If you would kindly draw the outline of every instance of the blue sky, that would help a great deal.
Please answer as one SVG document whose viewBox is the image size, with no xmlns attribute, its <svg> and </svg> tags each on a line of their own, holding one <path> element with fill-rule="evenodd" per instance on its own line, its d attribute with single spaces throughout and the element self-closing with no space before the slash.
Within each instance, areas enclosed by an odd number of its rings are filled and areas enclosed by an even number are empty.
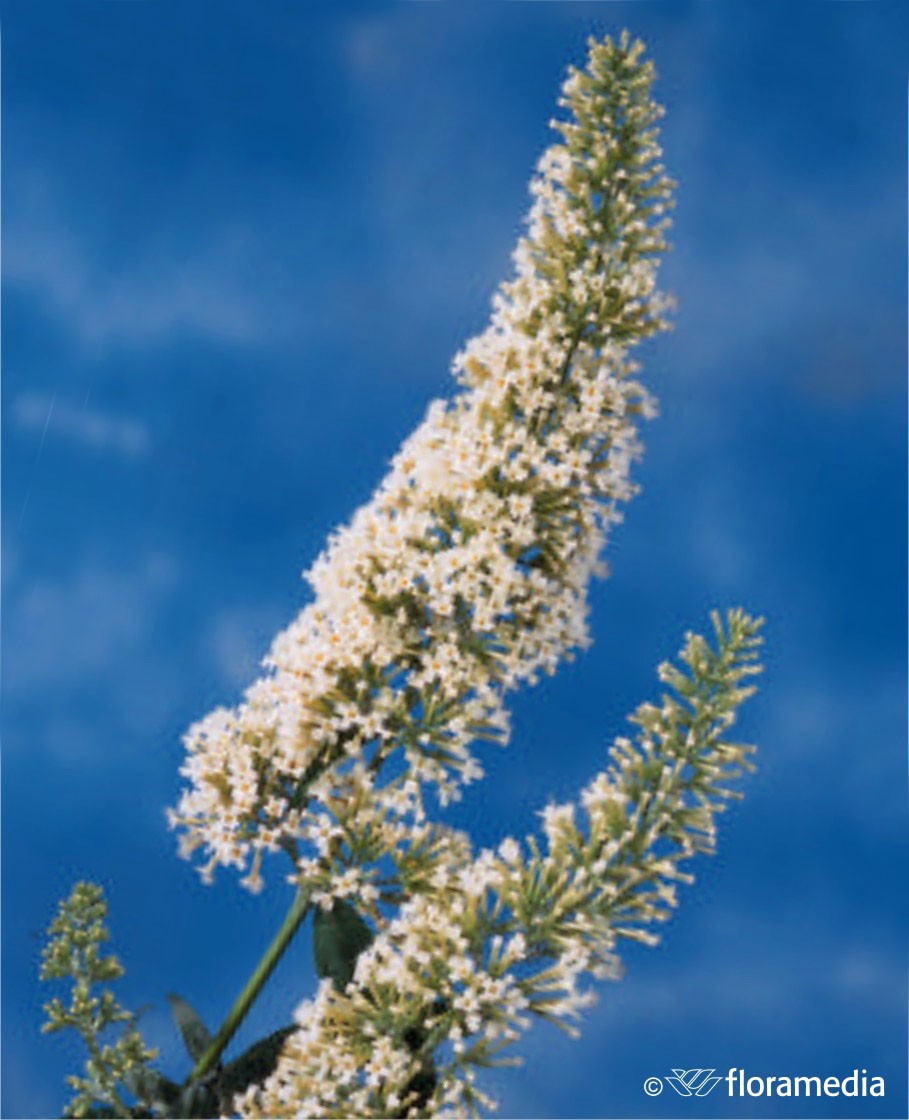
<svg viewBox="0 0 909 1120">
<path fill-rule="evenodd" d="M 289 4 L 3 0 L 3 1116 L 59 1114 L 76 1051 L 40 1035 L 39 934 L 75 878 L 96 878 L 108 889 L 115 943 L 128 968 L 121 988 L 172 1075 L 184 1073 L 163 996 L 176 989 L 217 1024 L 289 901 L 279 876 L 254 900 L 225 873 L 208 889 L 178 857 L 163 812 L 177 797 L 182 731 L 216 704 L 235 702 L 276 630 L 305 602 L 300 576 L 330 531 L 367 498 L 430 399 L 449 392 L 449 359 L 485 322 L 491 293 L 505 274 L 564 66 L 582 59 L 586 35 L 628 28 L 645 39 L 659 71 L 667 166 L 680 183 L 674 245 L 663 276 L 681 303 L 675 332 L 647 346 L 644 378 L 662 402 L 637 476 L 644 487 L 610 546 L 612 577 L 593 591 L 595 647 L 554 679 L 515 698 L 513 746 L 485 757 L 489 775 L 454 815 L 485 844 L 535 827 L 534 810 L 577 792 L 634 706 L 654 693 L 654 668 L 714 606 L 741 605 L 767 616 L 768 670 L 741 732 L 760 746 L 760 771 L 722 827 L 718 857 L 702 865 L 659 949 L 629 953 L 623 983 L 604 987 L 578 1042 L 539 1024 L 522 1045 L 525 1067 L 490 1077 L 504 1116 L 895 1116 L 906 1115 L 906 406 L 905 361 L 906 19 L 895 4 Z M 847 1075 L 856 1067 L 887 1078 L 883 1102 L 646 1098 L 643 1079 L 694 1066 L 763 1074 Z M 305 931 L 278 971 L 243 1037 L 282 1023 L 314 983 Z"/>
</svg>

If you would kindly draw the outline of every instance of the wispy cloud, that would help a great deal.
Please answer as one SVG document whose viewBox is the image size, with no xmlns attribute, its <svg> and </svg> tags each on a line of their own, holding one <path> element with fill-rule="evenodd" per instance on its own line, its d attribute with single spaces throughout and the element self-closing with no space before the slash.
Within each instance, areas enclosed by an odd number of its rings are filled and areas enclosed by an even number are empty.
<svg viewBox="0 0 909 1120">
<path fill-rule="evenodd" d="M 16 652 L 4 665 L 4 692 L 12 700 L 28 699 L 49 688 L 86 687 L 103 678 L 128 654 L 134 654 L 151 632 L 157 610 L 176 582 L 177 574 L 174 560 L 165 554 L 150 555 L 136 570 L 114 568 L 89 561 L 64 576 L 25 580 L 22 571 L 6 593 L 5 639 L 8 650 Z"/>
<path fill-rule="evenodd" d="M 147 454 L 152 443 L 146 426 L 135 418 L 114 415 L 73 403 L 45 393 L 25 392 L 16 397 L 9 409 L 13 422 L 22 431 L 39 435 L 42 445 L 48 437 L 60 437 L 76 445 L 98 452 L 111 452 L 128 459 L 137 459 Z"/>
<path fill-rule="evenodd" d="M 274 316 L 260 283 L 250 282 L 253 271 L 261 281 L 258 243 L 252 231 L 239 221 L 227 221 L 193 244 L 188 234 L 181 243 L 169 235 L 149 236 L 126 266 L 112 267 L 99 246 L 89 241 L 90 234 L 69 216 L 66 203 L 49 184 L 47 174 L 34 169 L 28 174 L 18 173 L 15 194 L 20 197 L 7 217 L 4 241 L 4 283 L 40 301 L 44 313 L 57 318 L 84 345 L 95 348 L 167 342 L 175 335 L 187 334 L 227 343 L 256 341 L 269 332 Z"/>
<path fill-rule="evenodd" d="M 280 625 L 288 620 L 282 616 L 280 608 L 265 606 L 239 606 L 225 609 L 214 618 L 206 642 L 207 650 L 220 675 L 229 686 L 236 688 L 249 685 L 261 671 L 261 662 L 269 647 L 272 638 Z"/>
</svg>

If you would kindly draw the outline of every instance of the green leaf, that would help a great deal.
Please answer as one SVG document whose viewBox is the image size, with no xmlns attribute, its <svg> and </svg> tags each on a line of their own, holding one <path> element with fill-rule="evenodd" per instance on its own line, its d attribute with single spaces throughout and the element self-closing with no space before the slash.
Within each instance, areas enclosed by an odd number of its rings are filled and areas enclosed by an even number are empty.
<svg viewBox="0 0 909 1120">
<path fill-rule="evenodd" d="M 145 1067 L 135 1067 L 127 1072 L 124 1077 L 124 1082 L 129 1090 L 142 1104 L 154 1106 L 168 1115 L 172 1115 L 176 1104 L 180 1096 L 180 1086 L 156 1070 Z"/>
<path fill-rule="evenodd" d="M 319 978 L 331 978 L 338 990 L 343 990 L 352 979 L 359 954 L 373 942 L 374 933 L 353 907 L 343 899 L 336 899 L 331 910 L 317 908 L 314 915 L 313 944 L 315 969 Z"/>
<path fill-rule="evenodd" d="M 184 1000 L 179 996 L 173 993 L 168 993 L 167 998 L 174 1021 L 179 1031 L 187 1051 L 194 1062 L 198 1061 L 208 1048 L 212 1041 L 212 1037 L 198 1013 Z"/>
<path fill-rule="evenodd" d="M 182 1090 L 176 1115 L 191 1120 L 213 1120 L 222 1114 L 213 1087 L 208 1081 L 196 1081 L 185 1085 Z"/>
<path fill-rule="evenodd" d="M 225 1067 L 218 1081 L 218 1089 L 222 1100 L 227 1102 L 253 1084 L 261 1084 L 273 1072 L 286 1039 L 298 1029 L 292 1025 L 280 1029 L 253 1044 L 242 1054 Z"/>
</svg>

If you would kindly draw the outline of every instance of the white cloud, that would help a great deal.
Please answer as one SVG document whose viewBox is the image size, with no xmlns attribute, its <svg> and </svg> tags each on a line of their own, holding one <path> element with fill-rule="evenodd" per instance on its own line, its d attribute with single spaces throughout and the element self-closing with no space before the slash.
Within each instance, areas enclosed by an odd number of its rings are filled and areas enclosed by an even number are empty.
<svg viewBox="0 0 909 1120">
<path fill-rule="evenodd" d="M 30 392 L 19 394 L 13 402 L 10 410 L 14 423 L 23 431 L 38 434 L 43 442 L 47 435 L 58 436 L 78 445 L 96 451 L 109 451 L 131 459 L 142 457 L 150 448 L 151 440 L 146 426 L 140 421 L 130 417 L 112 415 L 86 406 L 81 407 L 52 395 Z"/>
<path fill-rule="evenodd" d="M 274 635 L 282 624 L 288 622 L 289 618 L 282 618 L 277 610 L 267 607 L 236 607 L 226 609 L 216 617 L 209 632 L 207 644 L 209 653 L 220 674 L 231 687 L 240 688 L 249 685 L 261 672 L 261 662 L 267 651 Z"/>
<path fill-rule="evenodd" d="M 753 563 L 755 552 L 752 526 L 742 511 L 741 500 L 736 492 L 735 479 L 717 474 L 704 479 L 691 504 L 687 519 L 686 556 L 719 595 L 737 591 L 753 578 Z"/>
<path fill-rule="evenodd" d="M 402 17 L 405 13 L 400 8 L 380 16 L 374 14 L 353 20 L 349 26 L 343 46 L 346 61 L 350 72 L 355 79 L 364 82 L 381 82 L 397 70 L 400 64 L 400 50 L 402 33 L 408 24 Z"/>
<path fill-rule="evenodd" d="M 34 171 L 17 175 L 16 189 L 9 192 L 19 199 L 6 219 L 4 235 L 4 282 L 38 298 L 47 312 L 61 319 L 82 344 L 97 349 L 119 344 L 138 345 L 166 341 L 174 334 L 185 333 L 230 343 L 255 341 L 267 334 L 273 325 L 273 311 L 259 284 L 250 283 L 250 272 L 260 272 L 259 249 L 254 233 L 238 221 L 228 222 L 196 245 L 179 244 L 163 236 L 145 238 L 127 267 L 112 268 L 83 231 L 80 235 L 65 202 L 51 186 L 47 175 Z"/>
<path fill-rule="evenodd" d="M 8 698 L 22 699 L 48 688 L 91 686 L 116 668 L 126 655 L 135 653 L 152 629 L 158 608 L 175 583 L 178 574 L 172 557 L 158 553 L 148 557 L 135 572 L 87 563 L 65 577 L 34 579 L 21 585 L 17 579 L 5 594 L 4 689 Z"/>
</svg>

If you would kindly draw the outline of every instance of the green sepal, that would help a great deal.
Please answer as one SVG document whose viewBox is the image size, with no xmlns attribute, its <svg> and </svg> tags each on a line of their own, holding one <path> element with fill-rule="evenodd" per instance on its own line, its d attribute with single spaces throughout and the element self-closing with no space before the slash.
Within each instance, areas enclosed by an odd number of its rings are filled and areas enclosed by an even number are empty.
<svg viewBox="0 0 909 1120">
<path fill-rule="evenodd" d="M 313 926 L 313 947 L 315 968 L 319 978 L 331 978 L 337 990 L 343 991 L 352 978 L 359 954 L 371 944 L 374 938 L 373 932 L 363 919 L 349 903 L 342 899 L 335 899 L 331 910 L 316 907 Z"/>
<path fill-rule="evenodd" d="M 187 1051 L 193 1062 L 197 1062 L 206 1051 L 212 1042 L 212 1037 L 198 1013 L 184 1000 L 179 996 L 173 993 L 168 993 L 167 998 L 173 1018 Z"/>
</svg>

